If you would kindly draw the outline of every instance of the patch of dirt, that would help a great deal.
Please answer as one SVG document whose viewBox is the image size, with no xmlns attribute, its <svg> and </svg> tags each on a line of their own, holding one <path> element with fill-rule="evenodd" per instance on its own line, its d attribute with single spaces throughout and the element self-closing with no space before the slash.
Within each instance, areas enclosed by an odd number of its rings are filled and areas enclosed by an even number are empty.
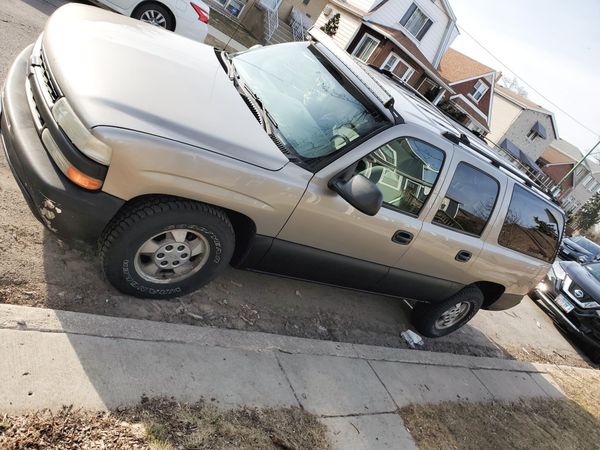
<svg viewBox="0 0 600 450">
<path fill-rule="evenodd" d="M 436 405 L 413 405 L 402 408 L 400 412 L 405 424 L 421 450 L 454 449 L 471 449 L 475 450 L 508 448 L 515 449 L 555 449 L 560 450 L 597 448 L 600 441 L 600 424 L 594 416 L 573 401 L 565 400 L 535 399 L 521 402 L 463 403 L 449 402 Z"/>
<path fill-rule="evenodd" d="M 576 353 L 570 354 L 562 352 L 552 351 L 544 351 L 533 346 L 529 345 L 515 348 L 510 347 L 505 350 L 515 359 L 537 363 L 563 365 L 575 367 L 588 368 L 593 367 L 593 365 Z"/>
<path fill-rule="evenodd" d="M 199 449 L 223 450 L 232 448 L 251 450 L 326 450 L 330 448 L 326 436 L 326 428 L 317 418 L 298 408 L 272 409 L 257 409 L 245 408 L 234 410 L 221 410 L 209 403 L 201 402 L 191 405 L 177 403 L 173 400 L 144 398 L 138 407 L 110 412 L 92 412 L 64 407 L 56 413 L 46 410 L 15 416 L 6 416 L 0 419 L 0 449 L 11 450 L 28 448 L 41 449 L 152 449 L 156 450 Z"/>
</svg>

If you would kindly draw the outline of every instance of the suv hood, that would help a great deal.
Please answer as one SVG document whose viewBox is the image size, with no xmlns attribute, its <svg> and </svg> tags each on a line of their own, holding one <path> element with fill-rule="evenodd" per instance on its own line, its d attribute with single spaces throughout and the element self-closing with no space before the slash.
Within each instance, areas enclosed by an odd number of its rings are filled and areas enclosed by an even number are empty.
<svg viewBox="0 0 600 450">
<path fill-rule="evenodd" d="M 177 141 L 218 153 L 271 170 L 277 170 L 289 162 L 265 132 L 244 102 L 223 69 L 213 48 L 148 24 L 94 7 L 74 4 L 69 4 L 58 9 L 48 20 L 43 34 L 42 49 L 52 75 L 65 96 L 84 124 L 91 129 L 98 126 L 109 126 L 129 129 Z"/>
</svg>

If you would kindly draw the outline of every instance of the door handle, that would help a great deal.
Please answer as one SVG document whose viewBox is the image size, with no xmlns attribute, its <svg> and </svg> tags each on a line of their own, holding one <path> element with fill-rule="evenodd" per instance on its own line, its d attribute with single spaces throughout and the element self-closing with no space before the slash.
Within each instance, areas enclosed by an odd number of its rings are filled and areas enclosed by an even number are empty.
<svg viewBox="0 0 600 450">
<path fill-rule="evenodd" d="M 392 241 L 401 245 L 405 245 L 409 244 L 412 240 L 414 236 L 413 234 L 407 231 L 401 230 L 397 230 L 399 231 L 396 231 L 392 238 Z"/>
<path fill-rule="evenodd" d="M 455 260 L 461 262 L 465 262 L 469 261 L 472 255 L 472 253 L 468 251 L 464 250 L 460 250 L 455 257 Z"/>
</svg>

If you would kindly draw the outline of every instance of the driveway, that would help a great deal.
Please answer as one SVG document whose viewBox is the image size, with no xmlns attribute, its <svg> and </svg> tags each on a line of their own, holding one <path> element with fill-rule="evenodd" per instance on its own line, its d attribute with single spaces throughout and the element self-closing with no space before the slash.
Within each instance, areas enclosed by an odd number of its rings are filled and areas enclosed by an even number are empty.
<svg viewBox="0 0 600 450">
<path fill-rule="evenodd" d="M 101 314 L 105 315 L 248 330 L 338 341 L 396 347 L 407 347 L 399 333 L 409 327 L 410 307 L 402 300 L 230 269 L 221 278 L 195 293 L 174 301 L 143 300 L 121 295 L 101 278 L 99 265 L 93 248 L 73 249 L 55 239 L 31 215 L 2 154 L 0 158 L 0 282 L 0 302 Z M 579 365 L 587 365 L 579 353 L 554 326 L 552 321 L 527 297 L 518 307 L 502 312 L 481 312 L 463 329 L 443 339 L 426 340 L 424 348 L 437 351 Z M 4 0 L 0 15 L 0 82 L 4 80 L 10 63 L 21 49 L 36 39 L 48 14 L 65 1 L 59 0 Z"/>
</svg>

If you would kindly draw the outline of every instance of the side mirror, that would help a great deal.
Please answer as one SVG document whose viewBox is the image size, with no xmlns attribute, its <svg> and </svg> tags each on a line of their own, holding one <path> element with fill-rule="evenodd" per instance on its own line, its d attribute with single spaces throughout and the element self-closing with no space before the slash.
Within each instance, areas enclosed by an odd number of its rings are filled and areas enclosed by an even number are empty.
<svg viewBox="0 0 600 450">
<path fill-rule="evenodd" d="M 373 216 L 377 214 L 383 203 L 383 195 L 376 184 L 361 174 L 357 174 L 348 180 L 340 178 L 332 179 L 329 183 L 329 187 L 336 192 L 351 205 L 360 211 L 367 215 Z"/>
</svg>

